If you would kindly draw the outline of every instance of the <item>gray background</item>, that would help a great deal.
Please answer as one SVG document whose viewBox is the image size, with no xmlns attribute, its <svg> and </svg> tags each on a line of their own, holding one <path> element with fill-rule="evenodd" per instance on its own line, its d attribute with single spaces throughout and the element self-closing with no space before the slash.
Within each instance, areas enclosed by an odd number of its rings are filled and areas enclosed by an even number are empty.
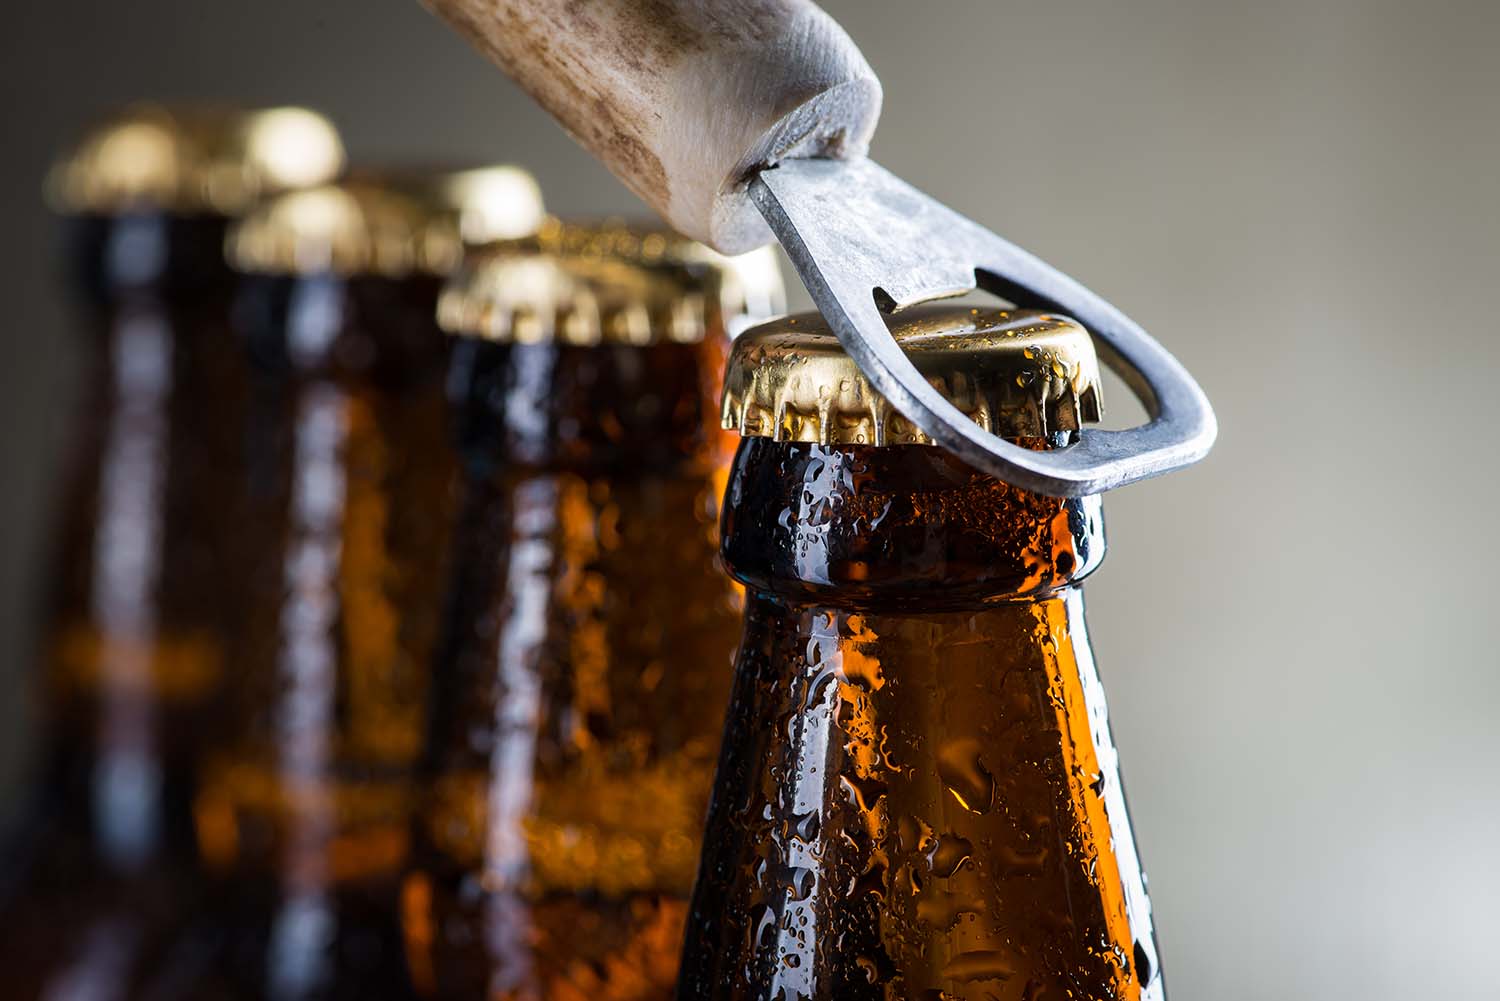
<svg viewBox="0 0 1500 1001">
<path fill-rule="evenodd" d="M 1500 6 L 1492 3 L 1176 2 L 841 3 L 830 3 L 885 81 L 887 102 L 875 153 L 891 169 L 1077 274 L 1138 317 L 1189 364 L 1217 403 L 1223 434 L 1202 467 L 1110 497 L 1113 555 L 1090 585 L 1091 624 L 1104 668 L 1173 993 L 1178 999 L 1493 999 L 1500 926 L 1500 731 L 1493 572 L 1500 550 L 1490 523 L 1498 478 L 1492 408 L 1500 343 L 1489 307 L 1500 266 Z M 54 230 L 37 197 L 45 162 L 80 122 L 123 99 L 146 96 L 314 103 L 335 115 L 359 158 L 519 159 L 539 172 L 552 206 L 573 211 L 632 210 L 634 200 L 465 45 L 410 0 L 258 0 L 252 4 L 138 0 L 131 3 L 10 4 L 0 54 L 5 156 L 0 163 L 0 353 L 0 698 L 5 788 L 19 775 L 28 602 L 78 354 L 61 321 L 53 278 Z"/>
</svg>

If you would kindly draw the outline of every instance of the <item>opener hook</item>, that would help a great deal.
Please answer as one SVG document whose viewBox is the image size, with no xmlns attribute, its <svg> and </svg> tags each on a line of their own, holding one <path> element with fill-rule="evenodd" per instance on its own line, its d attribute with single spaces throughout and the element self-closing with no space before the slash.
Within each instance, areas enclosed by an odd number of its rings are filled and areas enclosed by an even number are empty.
<svg viewBox="0 0 1500 1001">
<path fill-rule="evenodd" d="M 753 176 L 750 196 L 788 254 L 821 313 L 873 385 L 901 412 L 940 444 L 974 466 L 1028 490 L 1055 496 L 1092 495 L 1177 469 L 1203 458 L 1216 438 L 1217 424 L 1206 396 L 1185 367 L 1121 311 L 1052 266 L 949 209 L 867 159 L 848 161 L 789 160 Z M 1074 445 L 1043 452 L 1026 450 L 980 429 L 932 388 L 909 361 L 888 330 L 880 312 L 970 291 L 980 286 L 1021 307 L 1059 312 L 1076 320 L 1091 332 L 1102 360 L 1122 377 L 1147 410 L 1148 423 L 1126 430 L 1083 429 Z"/>
</svg>

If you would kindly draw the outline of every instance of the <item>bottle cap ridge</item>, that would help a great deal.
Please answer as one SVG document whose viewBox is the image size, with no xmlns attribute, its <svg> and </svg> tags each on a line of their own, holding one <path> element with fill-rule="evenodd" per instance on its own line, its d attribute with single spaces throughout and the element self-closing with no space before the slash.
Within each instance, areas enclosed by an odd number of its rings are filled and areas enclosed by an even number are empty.
<svg viewBox="0 0 1500 1001">
<path fill-rule="evenodd" d="M 1080 428 L 1101 418 L 1100 370 L 1091 339 L 1082 326 L 1063 316 L 1024 310 L 981 309 L 932 303 L 885 316 L 890 332 L 933 387 L 981 427 L 1005 438 L 1043 437 Z M 933 444 L 932 440 L 873 389 L 820 315 L 809 312 L 772 321 L 753 328 L 736 341 L 728 364 L 722 410 L 723 427 L 750 436 L 833 445 Z"/>
<path fill-rule="evenodd" d="M 551 341 L 580 345 L 611 343 L 642 345 L 664 342 L 692 343 L 720 325 L 732 334 L 742 317 L 763 317 L 784 308 L 784 292 L 774 254 L 767 248 L 731 259 L 667 230 L 608 220 L 594 224 L 549 219 L 533 236 L 472 249 L 439 298 L 438 323 L 450 333 L 518 344 Z"/>
<path fill-rule="evenodd" d="M 359 174 L 341 182 L 281 194 L 253 210 L 231 231 L 226 248 L 232 265 L 243 271 L 277 274 L 306 274 L 327 272 L 401 277 L 418 272 L 445 277 L 458 265 L 466 245 L 518 238 L 535 231 L 545 217 L 539 188 L 530 173 L 510 165 L 459 171 L 415 171 Z"/>
<path fill-rule="evenodd" d="M 289 106 L 256 110 L 206 107 L 169 107 L 138 103 L 119 110 L 87 131 L 74 148 L 51 168 L 47 181 L 48 201 L 63 214 L 115 214 L 138 211 L 238 216 L 268 194 L 324 183 L 338 175 L 344 165 L 344 149 L 335 127 L 323 116 L 309 109 Z"/>
</svg>

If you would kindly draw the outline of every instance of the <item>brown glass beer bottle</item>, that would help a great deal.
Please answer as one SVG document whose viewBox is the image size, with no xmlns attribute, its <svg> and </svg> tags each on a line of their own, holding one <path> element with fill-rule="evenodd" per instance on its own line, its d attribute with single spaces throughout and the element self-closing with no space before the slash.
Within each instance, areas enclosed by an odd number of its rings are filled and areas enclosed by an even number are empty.
<svg viewBox="0 0 1500 1001">
<path fill-rule="evenodd" d="M 418 812 L 412 866 L 404 887 L 404 924 L 412 974 L 424 996 L 447 999 L 670 999 L 739 627 L 738 594 L 716 565 L 716 506 L 732 443 L 717 426 L 717 389 L 731 324 L 781 303 L 779 276 L 768 252 L 732 262 L 668 234 L 625 227 L 553 224 L 538 240 L 474 256 L 444 294 L 440 317 L 456 336 L 451 384 L 465 463 L 463 501 L 445 638 L 438 659 L 425 765 L 426 801 Z"/>
<path fill-rule="evenodd" d="M 742 433 L 724 505 L 722 553 L 731 573 L 748 589 L 745 628 L 686 942 L 679 999 L 965 999 L 991 1001 L 1161 998 L 1162 989 L 1144 884 L 1130 832 L 1105 706 L 1085 629 L 1080 584 L 1104 553 L 1099 497 L 1063 500 L 1026 493 L 971 468 L 931 444 L 869 386 L 818 316 L 809 315 L 762 325 L 737 341 L 726 378 L 724 422 Z M 1064 317 L 930 305 L 901 312 L 890 327 L 915 364 L 946 397 L 983 427 L 1032 448 L 1057 447 L 1098 411 L 1098 368 L 1088 334 Z"/>
<path fill-rule="evenodd" d="M 237 453 L 246 366 L 229 324 L 233 280 L 222 256 L 226 227 L 261 195 L 327 180 L 342 167 L 338 135 L 324 119 L 304 109 L 188 110 L 136 105 L 100 123 L 52 170 L 49 195 L 65 224 L 70 301 L 88 333 L 86 379 L 64 482 L 47 592 L 39 689 L 44 737 L 35 799 L 17 843 L 6 850 L 0 922 L 0 966 L 12 997 L 164 997 L 195 950 L 162 948 L 198 890 L 190 805 L 197 758 L 223 674 L 226 616 L 237 592 L 225 545 L 234 517 L 230 467 Z"/>
<path fill-rule="evenodd" d="M 204 864 L 220 879 L 217 897 L 202 919 L 221 929 L 225 943 L 202 995 L 268 999 L 399 998 L 410 994 L 403 968 L 396 893 L 407 846 L 412 769 L 420 744 L 429 661 L 439 611 L 454 463 L 445 428 L 443 382 L 448 344 L 433 318 L 443 275 L 460 258 L 462 234 L 498 227 L 512 235 L 535 226 L 542 216 L 534 181 L 511 167 L 473 173 L 367 178 L 295 192 L 266 203 L 235 227 L 227 243 L 231 262 L 244 273 L 236 313 L 253 361 L 250 455 L 244 473 L 249 597 L 228 663 L 229 723 L 210 751 L 194 806 Z"/>
</svg>

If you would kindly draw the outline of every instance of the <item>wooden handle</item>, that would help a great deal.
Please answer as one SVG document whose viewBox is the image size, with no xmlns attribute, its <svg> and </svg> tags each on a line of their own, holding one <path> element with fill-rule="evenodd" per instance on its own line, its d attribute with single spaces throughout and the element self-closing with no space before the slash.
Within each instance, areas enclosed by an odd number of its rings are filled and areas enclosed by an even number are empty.
<svg viewBox="0 0 1500 1001">
<path fill-rule="evenodd" d="M 495 61 L 610 170 L 681 232 L 727 253 L 740 253 L 772 239 L 746 194 L 746 180 L 755 170 L 789 157 L 851 158 L 865 154 L 880 111 L 882 92 L 877 78 L 845 31 L 809 0 L 421 0 Z"/>
</svg>

